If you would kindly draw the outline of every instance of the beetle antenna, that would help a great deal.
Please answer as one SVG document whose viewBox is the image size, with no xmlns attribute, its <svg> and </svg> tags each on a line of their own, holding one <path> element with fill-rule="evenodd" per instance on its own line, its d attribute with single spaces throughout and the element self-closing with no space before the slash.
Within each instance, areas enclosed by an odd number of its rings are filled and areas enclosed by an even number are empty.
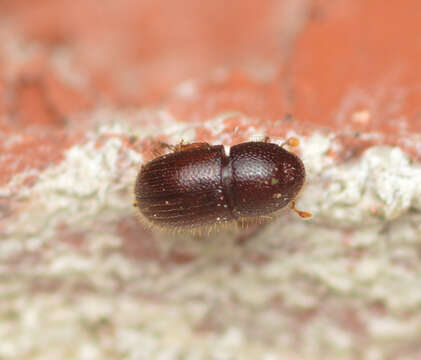
<svg viewBox="0 0 421 360">
<path fill-rule="evenodd" d="M 312 213 L 304 211 L 303 211 L 296 209 L 295 204 L 295 200 L 292 200 L 291 203 L 291 209 L 295 212 L 302 218 L 310 218 L 312 217 Z"/>
</svg>

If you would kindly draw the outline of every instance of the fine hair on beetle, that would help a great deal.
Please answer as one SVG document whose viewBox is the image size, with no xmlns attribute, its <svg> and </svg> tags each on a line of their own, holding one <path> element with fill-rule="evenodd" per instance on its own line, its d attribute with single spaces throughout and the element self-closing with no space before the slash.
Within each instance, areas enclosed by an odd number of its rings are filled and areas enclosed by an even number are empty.
<svg viewBox="0 0 421 360">
<path fill-rule="evenodd" d="M 205 142 L 201 142 L 186 144 L 182 141 L 176 146 L 164 145 L 172 152 L 157 157 L 142 166 L 135 182 L 135 205 L 143 221 L 149 225 L 165 230 L 202 232 L 204 228 L 209 231 L 234 225 L 243 227 L 249 224 L 267 223 L 277 216 L 281 209 L 290 204 L 293 211 L 303 218 L 311 217 L 310 213 L 295 209 L 295 200 L 305 181 L 305 171 L 304 164 L 298 156 L 284 148 L 298 146 L 299 140 L 293 137 L 281 145 L 274 144 L 266 137 L 264 141 L 255 141 L 245 142 L 232 146 L 227 155 L 223 145 L 211 145 Z"/>
</svg>

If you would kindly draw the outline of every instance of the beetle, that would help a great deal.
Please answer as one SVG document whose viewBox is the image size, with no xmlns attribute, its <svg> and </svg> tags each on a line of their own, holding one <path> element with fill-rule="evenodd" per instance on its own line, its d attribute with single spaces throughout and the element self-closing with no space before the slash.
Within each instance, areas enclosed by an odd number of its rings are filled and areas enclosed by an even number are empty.
<svg viewBox="0 0 421 360">
<path fill-rule="evenodd" d="M 147 222 L 162 229 L 195 229 L 205 226 L 221 225 L 231 223 L 244 224 L 253 219 L 267 219 L 289 203 L 294 211 L 303 218 L 308 218 L 312 214 L 295 209 L 295 198 L 305 182 L 305 169 L 303 163 L 298 156 L 284 149 L 284 145 L 298 146 L 298 139 L 290 138 L 280 146 L 271 142 L 266 137 L 266 141 L 246 142 L 235 145 L 230 148 L 229 155 L 225 154 L 224 145 L 211 145 L 205 142 L 186 144 L 182 142 L 176 146 L 169 146 L 173 152 L 156 158 L 142 166 L 135 183 L 135 205 Z"/>
</svg>

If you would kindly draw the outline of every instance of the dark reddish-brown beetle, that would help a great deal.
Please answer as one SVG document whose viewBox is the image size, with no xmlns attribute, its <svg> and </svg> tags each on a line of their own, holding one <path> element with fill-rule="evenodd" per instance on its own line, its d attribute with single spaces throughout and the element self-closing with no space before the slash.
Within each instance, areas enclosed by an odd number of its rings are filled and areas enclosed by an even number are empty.
<svg viewBox="0 0 421 360">
<path fill-rule="evenodd" d="M 168 229 L 195 229 L 204 226 L 225 224 L 230 222 L 245 223 L 251 219 L 266 218 L 291 202 L 293 210 L 303 217 L 310 217 L 311 213 L 295 210 L 294 199 L 302 187 L 305 179 L 305 170 L 302 161 L 294 154 L 275 144 L 266 142 L 245 142 L 231 147 L 228 157 L 222 145 L 213 146 L 206 143 L 181 144 L 172 148 L 174 152 L 156 158 L 143 166 L 136 180 L 135 188 L 136 206 L 147 221 L 161 228 Z M 291 137 L 285 144 L 296 146 L 299 140 Z"/>
</svg>

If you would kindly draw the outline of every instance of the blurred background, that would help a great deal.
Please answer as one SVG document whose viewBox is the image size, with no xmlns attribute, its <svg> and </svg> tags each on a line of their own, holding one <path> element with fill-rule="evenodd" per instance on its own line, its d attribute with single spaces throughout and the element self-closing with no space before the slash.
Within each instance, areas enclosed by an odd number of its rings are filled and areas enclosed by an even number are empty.
<svg viewBox="0 0 421 360">
<path fill-rule="evenodd" d="M 23 78 L 42 77 L 48 101 L 55 104 L 59 113 L 67 116 L 94 106 L 101 101 L 117 106 L 146 106 L 164 100 L 177 84 L 189 79 L 204 79 L 223 71 L 234 78 L 228 85 L 240 88 L 226 90 L 257 92 L 242 101 L 218 92 L 218 99 L 195 103 L 194 108 L 214 107 L 231 109 L 234 101 L 252 116 L 270 115 L 279 118 L 289 111 L 307 121 L 344 127 L 355 111 L 367 109 L 374 115 L 367 127 L 391 131 L 420 130 L 418 115 L 420 72 L 416 69 L 420 59 L 418 12 L 418 1 L 408 0 L 401 6 L 396 2 L 369 1 L 269 0 L 262 3 L 254 0 L 236 1 L 164 1 L 132 0 L 96 2 L 40 0 L 35 8 L 22 1 L 1 1 L 2 58 L 1 91 L 5 90 L 11 82 L 18 82 Z M 48 105 L 36 104 L 36 94 L 27 94 L 28 90 L 18 92 L 16 101 L 26 101 L 19 117 L 22 123 L 49 122 L 42 110 Z M 174 105 L 180 113 L 180 121 L 188 121 L 192 115 L 191 103 L 183 105 L 178 102 Z M 353 120 L 355 126 L 361 126 L 363 121 Z M 4 95 L 1 109 L 7 106 Z M 265 97 L 259 95 L 263 91 L 269 92 Z"/>
</svg>

